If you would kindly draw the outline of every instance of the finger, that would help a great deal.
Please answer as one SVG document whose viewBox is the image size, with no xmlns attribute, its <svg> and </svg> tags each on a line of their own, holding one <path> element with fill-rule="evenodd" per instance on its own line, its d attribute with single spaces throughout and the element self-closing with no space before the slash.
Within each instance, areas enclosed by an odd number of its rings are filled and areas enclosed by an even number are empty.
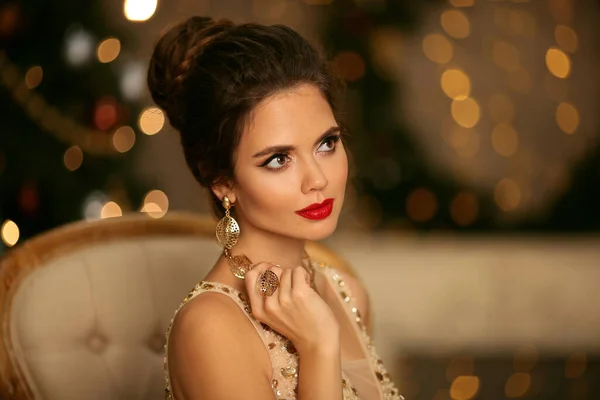
<svg viewBox="0 0 600 400">
<path fill-rule="evenodd" d="M 306 270 L 302 267 L 294 267 L 292 274 L 292 290 L 294 291 L 305 288 L 309 286 L 309 280 L 310 278 Z"/>
<path fill-rule="evenodd" d="M 278 291 L 279 293 L 279 301 L 280 305 L 284 305 L 289 304 L 291 299 L 292 283 L 292 276 L 293 270 L 288 268 L 282 270 L 280 277 L 280 286 Z"/>
</svg>

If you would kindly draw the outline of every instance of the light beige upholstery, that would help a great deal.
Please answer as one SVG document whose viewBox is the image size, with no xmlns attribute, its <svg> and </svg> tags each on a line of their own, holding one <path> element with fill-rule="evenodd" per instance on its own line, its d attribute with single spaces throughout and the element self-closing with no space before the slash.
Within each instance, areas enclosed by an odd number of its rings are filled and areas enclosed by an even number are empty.
<svg viewBox="0 0 600 400">
<path fill-rule="evenodd" d="M 152 219 L 142 214 L 92 222 L 77 222 L 47 233 L 22 244 L 0 261 L 0 302 L 2 337 L 0 356 L 0 398 L 57 400 L 86 399 L 162 399 L 164 395 L 163 368 L 164 333 L 176 307 L 196 282 L 202 279 L 221 251 L 214 237 L 214 219 L 191 214 L 172 213 L 160 219 Z M 353 273 L 335 253 L 320 244 L 309 243 L 307 250 L 313 258 L 334 264 L 341 269 Z"/>
</svg>

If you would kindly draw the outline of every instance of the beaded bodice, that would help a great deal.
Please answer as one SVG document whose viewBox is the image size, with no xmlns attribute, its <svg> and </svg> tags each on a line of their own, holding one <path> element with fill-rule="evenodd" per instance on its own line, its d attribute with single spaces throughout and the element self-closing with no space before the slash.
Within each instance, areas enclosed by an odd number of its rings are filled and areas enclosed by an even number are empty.
<svg viewBox="0 0 600 400">
<path fill-rule="evenodd" d="M 298 355 L 294 346 L 287 338 L 275 331 L 265 324 L 259 322 L 252 316 L 250 306 L 246 295 L 224 284 L 203 281 L 197 284 L 193 289 L 184 299 L 176 311 L 167 331 L 167 339 L 165 347 L 165 396 L 167 400 L 175 400 L 171 389 L 168 365 L 168 340 L 173 321 L 179 310 L 189 301 L 204 292 L 214 292 L 221 293 L 231 298 L 244 312 L 252 323 L 259 334 L 270 356 L 272 367 L 271 387 L 276 400 L 294 400 L 297 396 L 298 372 Z M 361 393 L 353 384 L 345 372 L 344 363 L 342 365 L 343 400 L 403 400 L 382 363 L 368 334 L 352 296 L 341 275 L 335 268 L 311 261 L 315 269 L 324 275 L 331 286 L 338 292 L 339 300 L 347 311 L 348 317 L 353 319 L 352 323 L 357 327 L 365 347 L 369 353 L 366 360 L 359 360 L 367 366 L 361 370 L 363 375 L 373 375 L 362 379 L 371 379 L 378 386 L 377 390 L 379 394 L 378 399 L 361 397 Z"/>
</svg>

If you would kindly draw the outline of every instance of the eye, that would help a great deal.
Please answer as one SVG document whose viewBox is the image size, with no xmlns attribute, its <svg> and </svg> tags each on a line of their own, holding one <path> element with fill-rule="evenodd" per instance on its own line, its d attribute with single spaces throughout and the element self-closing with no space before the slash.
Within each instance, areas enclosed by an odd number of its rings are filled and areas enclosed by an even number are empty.
<svg viewBox="0 0 600 400">
<path fill-rule="evenodd" d="M 283 154 L 276 154 L 265 161 L 262 166 L 267 168 L 270 169 L 280 169 L 286 165 L 289 158 L 287 155 Z"/>
<path fill-rule="evenodd" d="M 341 139 L 339 135 L 333 135 L 324 139 L 321 144 L 317 151 L 324 152 L 332 152 L 335 150 L 337 142 Z"/>
</svg>

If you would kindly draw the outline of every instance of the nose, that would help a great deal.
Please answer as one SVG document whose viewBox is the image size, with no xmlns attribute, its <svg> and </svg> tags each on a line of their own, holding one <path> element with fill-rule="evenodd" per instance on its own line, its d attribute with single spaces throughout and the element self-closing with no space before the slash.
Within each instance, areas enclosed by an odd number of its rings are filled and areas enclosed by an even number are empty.
<svg viewBox="0 0 600 400">
<path fill-rule="evenodd" d="M 301 191 L 306 194 L 314 190 L 319 191 L 324 189 L 328 185 L 328 181 L 320 165 L 316 159 L 312 158 L 304 164 L 304 172 Z"/>
</svg>

